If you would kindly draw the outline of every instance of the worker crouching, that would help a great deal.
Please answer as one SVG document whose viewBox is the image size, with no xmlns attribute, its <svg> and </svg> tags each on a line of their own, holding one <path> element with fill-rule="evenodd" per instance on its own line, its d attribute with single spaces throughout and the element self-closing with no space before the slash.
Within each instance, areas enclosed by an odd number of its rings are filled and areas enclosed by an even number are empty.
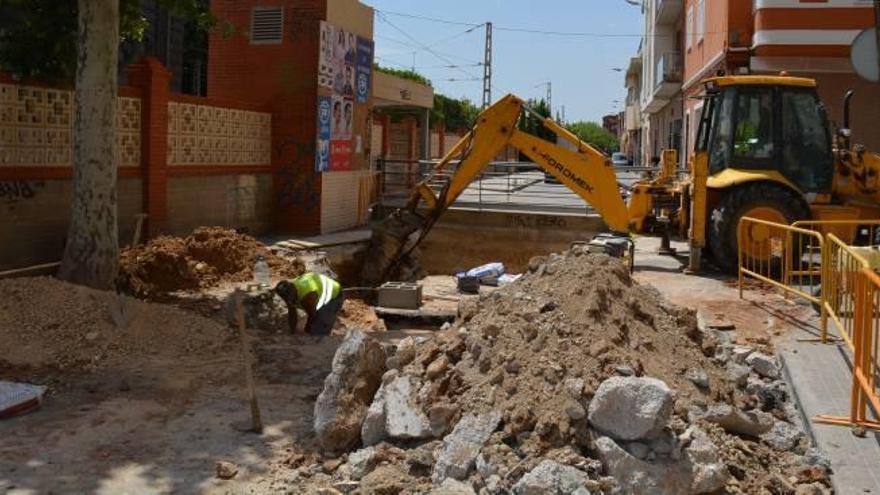
<svg viewBox="0 0 880 495">
<path fill-rule="evenodd" d="M 344 297 L 341 285 L 336 281 L 324 275 L 308 272 L 290 281 L 280 281 L 275 288 L 275 292 L 284 300 L 288 307 L 289 325 L 291 332 L 295 334 L 298 324 L 298 318 L 297 309 L 301 309 L 308 315 L 304 332 L 314 336 L 325 336 L 331 333 L 338 314 L 343 304 Z"/>
</svg>

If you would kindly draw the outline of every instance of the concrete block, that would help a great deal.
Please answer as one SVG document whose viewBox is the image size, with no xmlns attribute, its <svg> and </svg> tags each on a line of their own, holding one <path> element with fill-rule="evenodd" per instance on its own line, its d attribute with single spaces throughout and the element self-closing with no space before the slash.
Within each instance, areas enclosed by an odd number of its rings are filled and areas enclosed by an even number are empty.
<svg viewBox="0 0 880 495">
<path fill-rule="evenodd" d="M 417 309 L 421 307 L 422 301 L 422 287 L 416 283 L 396 282 L 386 282 L 379 288 L 378 295 L 378 306 L 390 308 L 411 309 Z"/>
</svg>

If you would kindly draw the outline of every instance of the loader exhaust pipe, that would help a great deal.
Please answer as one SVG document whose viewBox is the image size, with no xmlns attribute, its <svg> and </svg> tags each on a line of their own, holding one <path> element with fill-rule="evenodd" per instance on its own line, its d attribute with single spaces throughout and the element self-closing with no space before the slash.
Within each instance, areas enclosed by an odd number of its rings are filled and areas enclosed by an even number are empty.
<svg viewBox="0 0 880 495">
<path fill-rule="evenodd" d="M 850 124 L 850 108 L 851 100 L 854 95 L 854 90 L 848 90 L 845 94 L 844 99 L 843 112 L 844 110 L 843 123 L 843 128 L 849 130 L 851 129 Z"/>
</svg>

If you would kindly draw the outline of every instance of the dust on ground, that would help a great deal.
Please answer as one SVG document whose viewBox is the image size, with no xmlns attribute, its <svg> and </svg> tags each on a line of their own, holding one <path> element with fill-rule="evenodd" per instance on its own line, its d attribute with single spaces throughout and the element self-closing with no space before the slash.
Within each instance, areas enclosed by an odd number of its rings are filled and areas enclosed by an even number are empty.
<svg viewBox="0 0 880 495">
<path fill-rule="evenodd" d="M 0 492 L 13 493 L 192 493 L 267 492 L 275 476 L 268 468 L 287 460 L 294 445 L 312 443 L 312 409 L 340 339 L 332 336 L 320 339 L 248 330 L 259 398 L 265 430 L 260 436 L 241 429 L 250 420 L 237 331 L 220 319 L 207 318 L 169 305 L 152 303 L 76 286 L 49 278 L 0 279 L 0 349 L 0 377 L 49 387 L 40 410 L 0 422 Z M 233 461 L 240 470 L 234 480 L 221 480 L 216 477 L 215 463 L 222 460 Z"/>
<path fill-rule="evenodd" d="M 265 258 L 274 276 L 285 278 L 293 278 L 304 272 L 304 264 L 297 258 L 281 256 L 272 252 L 254 238 L 231 229 L 219 227 L 199 227 L 186 237 L 160 236 L 143 245 L 125 249 L 121 254 L 119 284 L 122 290 L 140 297 L 155 298 L 174 291 L 211 288 L 224 283 L 250 281 L 253 277 L 253 269 L 257 255 Z"/>
</svg>

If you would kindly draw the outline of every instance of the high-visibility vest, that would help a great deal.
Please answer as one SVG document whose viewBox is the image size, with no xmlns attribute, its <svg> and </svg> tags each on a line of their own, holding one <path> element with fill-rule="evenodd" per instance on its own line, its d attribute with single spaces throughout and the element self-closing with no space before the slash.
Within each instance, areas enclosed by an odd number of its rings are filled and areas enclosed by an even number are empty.
<svg viewBox="0 0 880 495">
<path fill-rule="evenodd" d="M 293 284 L 297 291 L 297 298 L 296 302 L 297 306 L 302 307 L 302 301 L 308 294 L 317 293 L 319 297 L 316 309 L 320 309 L 331 300 L 338 296 L 341 291 L 341 285 L 334 280 L 324 275 L 311 272 L 307 272 L 293 280 Z"/>
</svg>

